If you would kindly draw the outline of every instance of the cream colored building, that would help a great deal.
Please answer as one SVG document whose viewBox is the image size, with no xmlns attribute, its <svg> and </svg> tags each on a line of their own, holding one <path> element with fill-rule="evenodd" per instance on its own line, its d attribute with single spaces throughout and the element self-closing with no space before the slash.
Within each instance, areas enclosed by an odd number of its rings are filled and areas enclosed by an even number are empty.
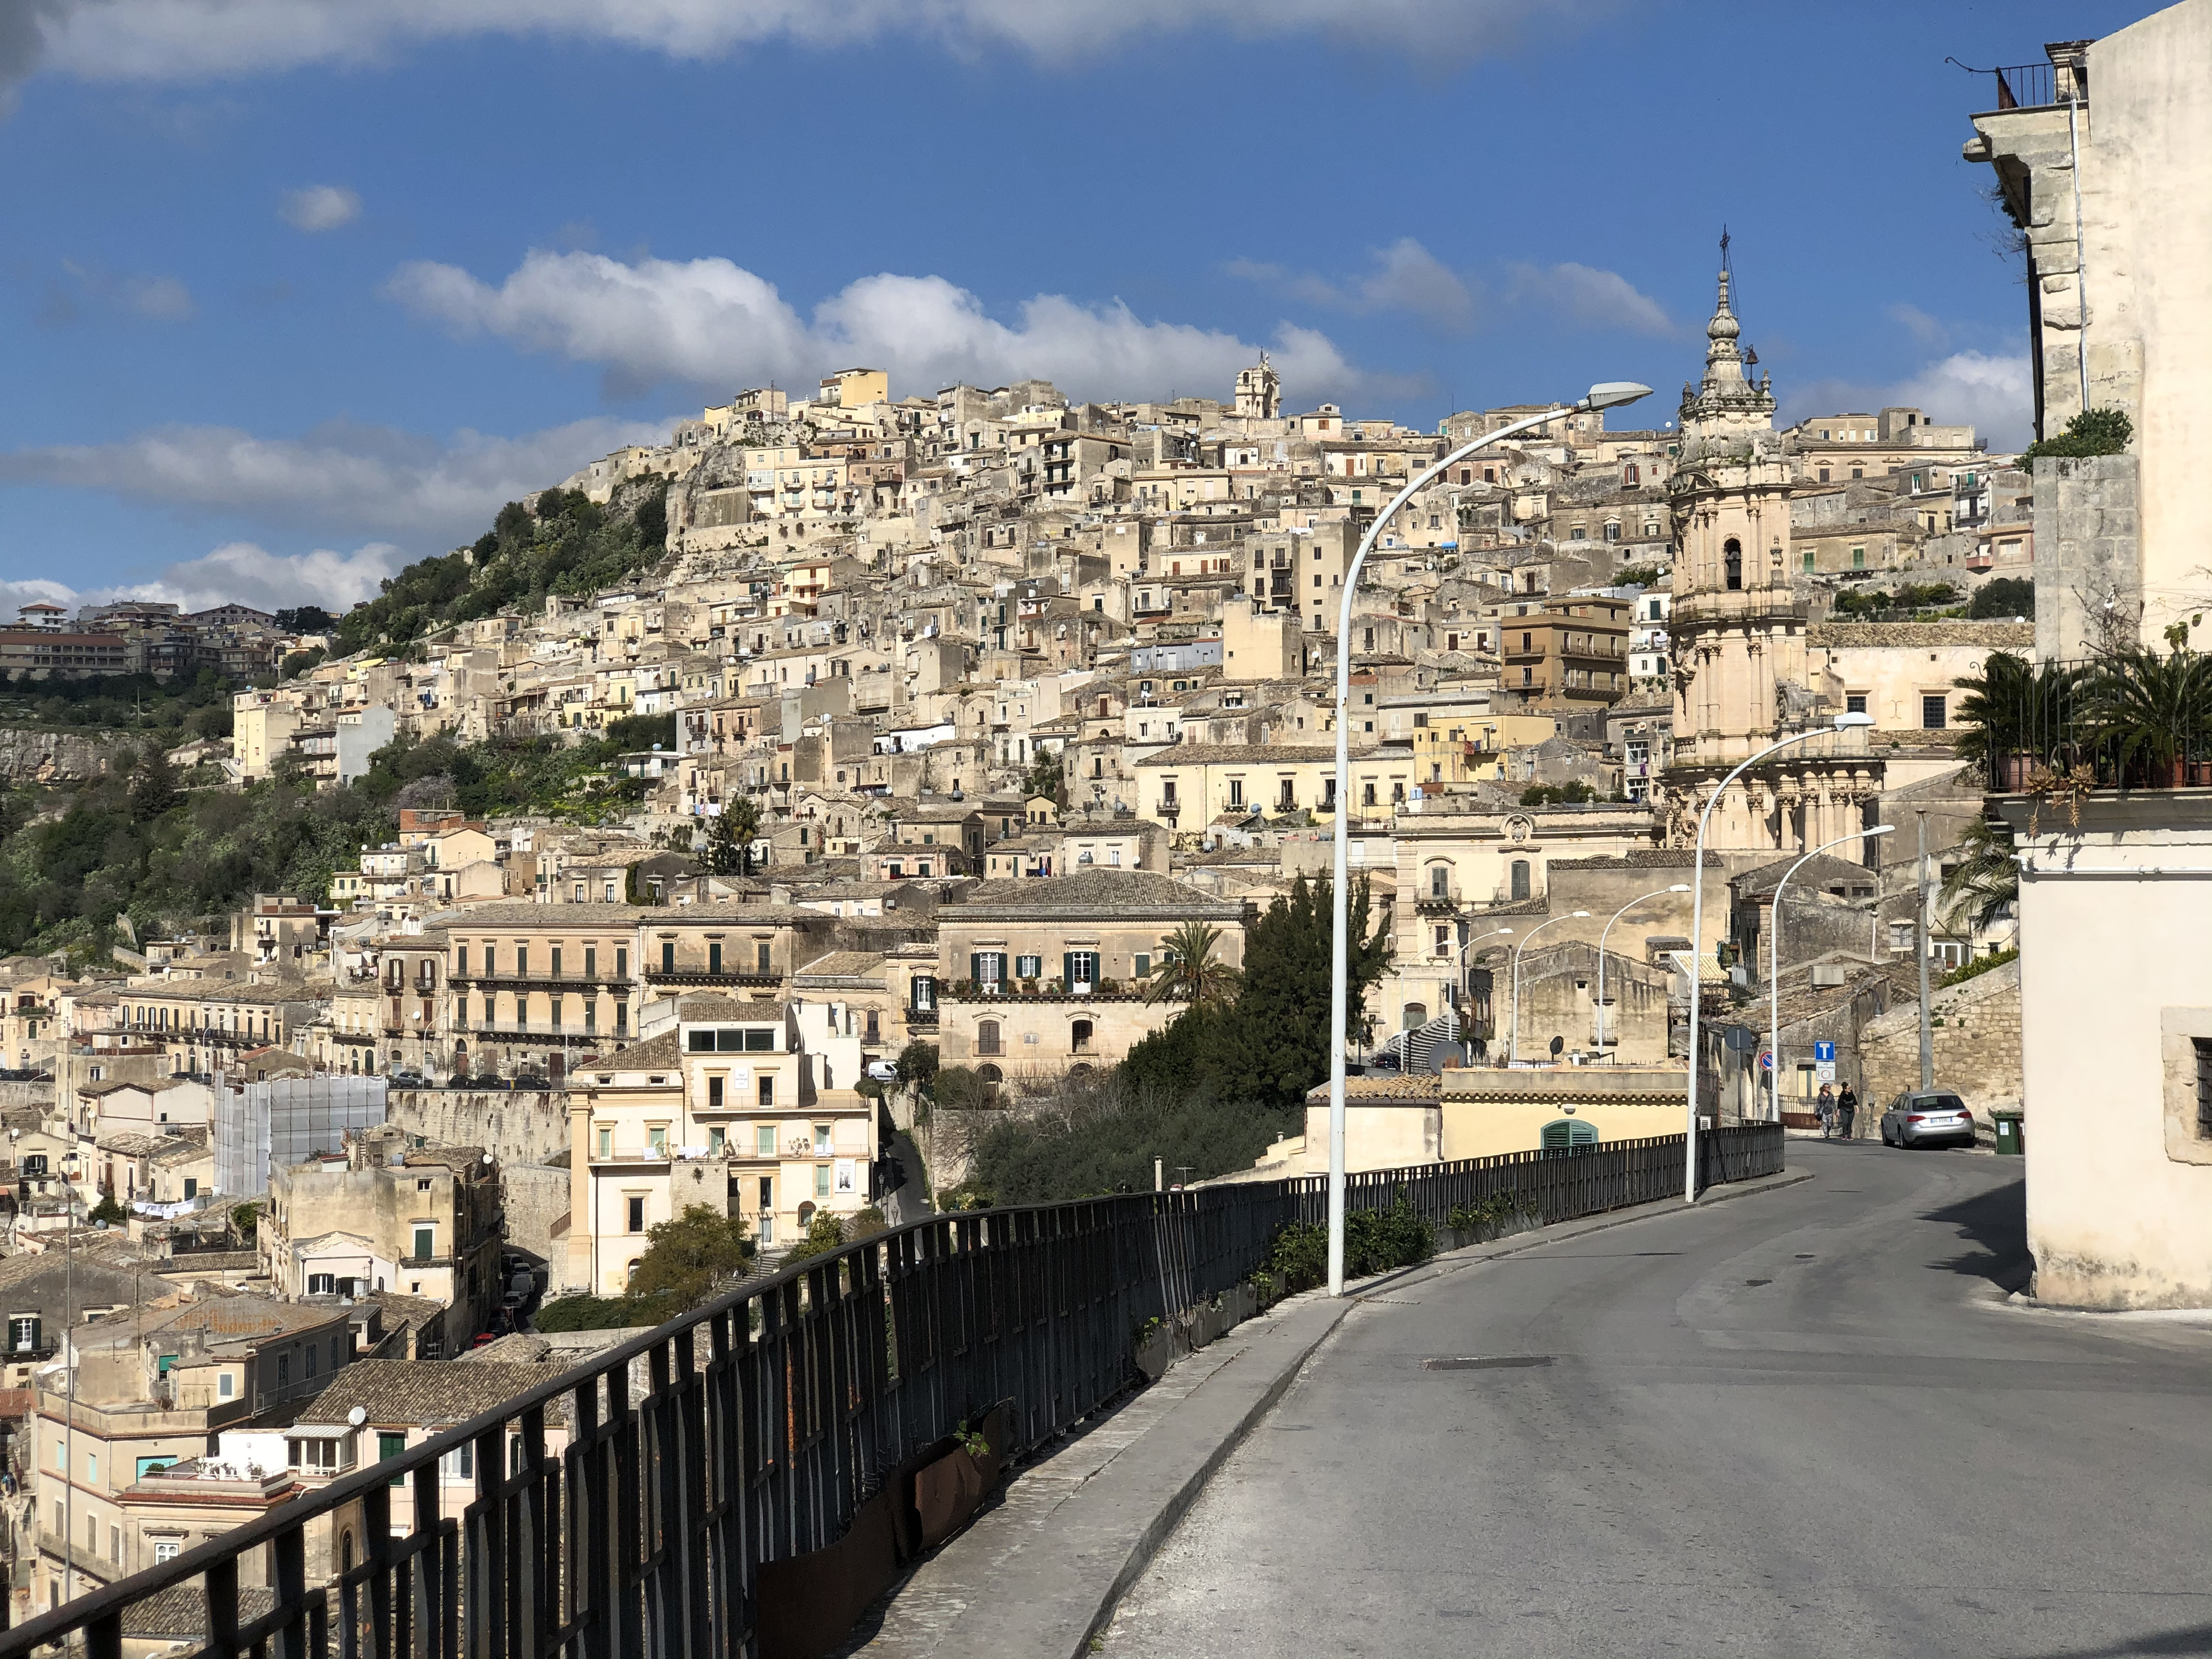
<svg viewBox="0 0 2212 1659">
<path fill-rule="evenodd" d="M 1335 756 L 1333 745 L 1271 743 L 1264 744 L 1171 744 L 1154 750 L 1135 764 L 1138 811 L 1185 836 L 1200 836 L 1222 817 L 1247 817 L 1256 811 L 1273 817 L 1303 811 L 1324 820 L 1334 817 Z M 1409 799 L 1415 781 L 1410 750 L 1376 748 L 1363 736 L 1354 744 L 1350 767 L 1356 820 L 1384 820 Z"/>
<path fill-rule="evenodd" d="M 1686 390 L 1680 410 L 1683 450 L 1670 483 L 1678 549 L 1673 567 L 1674 763 L 1653 794 L 1669 842 L 1689 844 L 1708 800 L 1729 771 L 1786 733 L 1826 726 L 1836 712 L 1820 705 L 1808 654 L 1806 611 L 1793 592 L 1790 559 L 1792 466 L 1771 424 L 1775 404 L 1769 381 L 1749 380 L 1723 271 L 1700 385 Z M 1792 851 L 1861 828 L 1882 783 L 1880 763 L 1869 757 L 1863 732 L 1815 735 L 1735 781 L 1712 814 L 1708 848 L 1763 854 Z"/>
<path fill-rule="evenodd" d="M 877 1146 L 874 1103 L 824 1079 L 823 1059 L 804 1049 L 782 1002 L 694 994 L 677 1000 L 672 1026 L 574 1078 L 569 1091 L 571 1192 L 567 1284 L 602 1295 L 621 1295 L 654 1226 L 698 1204 L 745 1219 L 763 1249 L 774 1249 L 802 1237 L 817 1212 L 848 1214 L 871 1203 Z"/>
<path fill-rule="evenodd" d="M 2212 228 L 2205 205 L 2212 183 L 2212 107 L 2200 93 L 2212 70 L 2212 5 L 2184 0 L 2100 40 L 2050 45 L 2050 65 L 2016 72 L 2002 91 L 1984 79 L 1966 159 L 1991 164 L 2007 209 L 2026 240 L 2029 341 L 2039 434 L 2054 437 L 2083 407 L 2118 410 L 2131 417 L 2135 434 L 2127 455 L 2094 461 L 2038 461 L 2034 543 L 2039 649 L 2044 656 L 2081 656 L 2096 638 L 2105 603 L 2142 611 L 2141 638 L 2154 642 L 2167 625 L 2201 613 L 2209 598 L 2200 528 L 2212 515 L 2212 475 L 2203 464 L 2208 430 L 2203 387 L 2212 380 L 2212 317 L 2201 300 L 2212 273 Z"/>
<path fill-rule="evenodd" d="M 641 1012 L 638 921 L 658 912 L 624 904 L 588 901 L 556 905 L 502 904 L 477 908 L 442 931 L 448 954 L 444 993 L 449 999 L 443 1026 L 453 1033 L 453 1068 L 485 1075 L 497 1070 L 531 1070 L 550 1079 L 594 1054 L 611 1052 L 635 1039 Z M 422 937 L 434 941 L 440 931 L 433 928 Z"/>
<path fill-rule="evenodd" d="M 1119 1061 L 1132 1044 L 1174 1018 L 1181 1005 L 1146 1003 L 1144 992 L 1168 936 L 1194 920 L 1220 930 L 1215 960 L 1241 968 L 1248 909 L 1240 902 L 1221 901 L 1159 874 L 1096 868 L 1069 876 L 981 884 L 961 902 L 939 911 L 939 1050 L 943 1064 L 972 1066 L 993 1084 L 1019 1074 L 1046 1076 Z"/>
<path fill-rule="evenodd" d="M 2066 809 L 2014 796 L 2001 803 L 2021 851 L 2021 1034 L 2027 1126 L 2027 1224 L 2037 1297 L 2053 1304 L 2103 1308 L 2212 1307 L 2212 957 L 2203 943 L 2212 928 L 2212 794 L 2197 791 L 2094 792 L 2080 802 L 2078 828 Z"/>
<path fill-rule="evenodd" d="M 293 734 L 309 721 L 296 695 L 274 690 L 252 690 L 236 694 L 234 698 L 233 755 L 248 781 L 267 777 L 278 759 L 289 751 Z"/>
</svg>

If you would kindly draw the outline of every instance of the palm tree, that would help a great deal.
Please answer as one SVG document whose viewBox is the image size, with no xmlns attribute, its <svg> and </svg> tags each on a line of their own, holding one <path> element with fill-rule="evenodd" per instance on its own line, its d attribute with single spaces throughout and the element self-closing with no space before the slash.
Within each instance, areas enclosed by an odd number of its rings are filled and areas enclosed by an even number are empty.
<svg viewBox="0 0 2212 1659">
<path fill-rule="evenodd" d="M 2177 648 L 2166 658 L 2141 647 L 2107 657 L 2091 672 L 2086 714 L 2094 738 L 2112 744 L 2124 785 L 2130 765 L 2139 763 L 2144 780 L 2155 788 L 2180 785 L 2185 760 L 2203 754 L 2212 733 L 2212 658 L 2186 648 Z"/>
<path fill-rule="evenodd" d="M 1956 711 L 1960 731 L 1954 749 L 1960 760 L 1980 765 L 1998 790 L 2018 790 L 2028 772 L 2039 766 L 2063 771 L 2066 758 L 2060 753 L 2081 735 L 2072 727 L 2081 695 L 2081 672 L 2051 661 L 2033 665 L 2020 656 L 2002 652 L 1990 654 L 1980 672 L 1953 682 L 1967 693 Z"/>
<path fill-rule="evenodd" d="M 1160 943 L 1160 958 L 1151 968 L 1151 982 L 1146 993 L 1147 1002 L 1181 1002 L 1194 1006 L 1224 1005 L 1233 1000 L 1242 978 L 1237 969 L 1213 957 L 1222 936 L 1220 929 L 1196 921 L 1184 922 Z"/>
<path fill-rule="evenodd" d="M 2003 908 L 2017 901 L 2020 875 L 2011 832 L 2008 825 L 1985 817 L 1976 819 L 1961 832 L 1959 845 L 1965 856 L 1942 880 L 1939 899 L 1940 913 L 1948 927 L 1986 927 L 1997 920 Z"/>
</svg>

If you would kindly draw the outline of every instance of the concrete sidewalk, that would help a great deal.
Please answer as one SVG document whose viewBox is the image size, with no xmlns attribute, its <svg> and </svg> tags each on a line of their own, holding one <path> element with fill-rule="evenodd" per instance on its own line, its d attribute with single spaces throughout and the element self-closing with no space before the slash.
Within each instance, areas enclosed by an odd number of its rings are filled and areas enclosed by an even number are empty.
<svg viewBox="0 0 2212 1659">
<path fill-rule="evenodd" d="M 1315 1291 L 1288 1299 L 1176 1364 L 1166 1375 L 1047 1458 L 1014 1476 L 1000 1502 L 913 1569 L 837 1652 L 838 1659 L 1031 1659 L 1081 1656 L 1210 1478 L 1359 1299 L 1536 1247 L 1686 1208 L 1678 1198 L 1542 1228 L 1440 1255 L 1422 1265 L 1361 1281 L 1340 1300 Z M 1714 1188 L 1700 1198 L 1700 1207 L 1808 1181 L 1809 1173 L 1790 1173 Z"/>
</svg>

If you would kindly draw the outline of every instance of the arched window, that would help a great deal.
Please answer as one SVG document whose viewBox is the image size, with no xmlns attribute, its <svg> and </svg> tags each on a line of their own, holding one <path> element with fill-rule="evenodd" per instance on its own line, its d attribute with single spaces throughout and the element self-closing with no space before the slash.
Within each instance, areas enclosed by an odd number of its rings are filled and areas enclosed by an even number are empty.
<svg viewBox="0 0 2212 1659">
<path fill-rule="evenodd" d="M 1428 1018 L 1425 1004 L 1419 1002 L 1409 1002 L 1403 1005 L 1401 1011 L 1401 1029 L 1411 1031 L 1426 1023 Z"/>
<path fill-rule="evenodd" d="M 1003 1073 L 996 1065 L 986 1064 L 977 1068 L 976 1074 L 980 1082 L 995 1088 L 1003 1079 Z"/>
<path fill-rule="evenodd" d="M 1088 1019 L 1078 1019 L 1071 1025 L 1071 1047 L 1073 1053 L 1080 1054 L 1090 1052 L 1094 1033 L 1093 1023 Z"/>
<path fill-rule="evenodd" d="M 1531 896 L 1531 872 L 1529 861 L 1523 860 L 1514 860 L 1510 866 L 1510 892 L 1511 899 L 1517 901 L 1528 899 Z"/>
<path fill-rule="evenodd" d="M 979 1022 L 976 1028 L 975 1051 L 978 1054 L 995 1055 L 1001 1053 L 1000 1024 L 996 1020 L 986 1019 Z"/>
<path fill-rule="evenodd" d="M 1741 544 L 1738 539 L 1730 537 L 1724 544 L 1725 586 L 1729 591 L 1741 590 L 1742 584 L 1742 556 Z"/>
<path fill-rule="evenodd" d="M 1442 900 L 1450 898 L 1451 866 L 1443 863 L 1436 863 L 1429 867 L 1429 896 L 1433 899 Z"/>
</svg>

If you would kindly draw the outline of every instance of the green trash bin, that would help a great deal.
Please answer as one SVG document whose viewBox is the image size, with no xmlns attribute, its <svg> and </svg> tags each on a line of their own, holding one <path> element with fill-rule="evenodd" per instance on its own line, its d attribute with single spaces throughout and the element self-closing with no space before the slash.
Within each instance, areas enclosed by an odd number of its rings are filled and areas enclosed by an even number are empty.
<svg viewBox="0 0 2212 1659">
<path fill-rule="evenodd" d="M 2024 1156 L 2024 1113 L 2015 1110 L 1998 1110 L 1991 1113 L 1995 1139 L 1995 1152 L 2001 1156 Z"/>
</svg>

